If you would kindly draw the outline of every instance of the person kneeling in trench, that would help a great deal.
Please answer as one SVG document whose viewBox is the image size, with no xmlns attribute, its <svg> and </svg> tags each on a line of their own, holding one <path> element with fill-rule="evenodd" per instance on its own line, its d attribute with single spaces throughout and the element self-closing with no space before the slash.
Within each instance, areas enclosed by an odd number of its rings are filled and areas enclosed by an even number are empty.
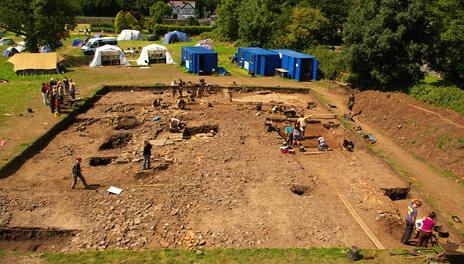
<svg viewBox="0 0 464 264">
<path fill-rule="evenodd" d="M 85 188 L 87 189 L 89 186 L 86 181 L 81 172 L 81 169 L 80 164 L 82 160 L 82 159 L 78 157 L 75 162 L 72 168 L 72 172 L 73 180 L 71 187 L 71 189 L 74 189 L 78 178 L 81 180 Z"/>
</svg>

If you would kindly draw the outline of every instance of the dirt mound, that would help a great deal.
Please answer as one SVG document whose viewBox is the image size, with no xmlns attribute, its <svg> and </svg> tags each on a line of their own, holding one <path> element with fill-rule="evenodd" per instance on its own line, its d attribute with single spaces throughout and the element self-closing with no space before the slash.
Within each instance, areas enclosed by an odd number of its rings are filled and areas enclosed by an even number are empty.
<svg viewBox="0 0 464 264">
<path fill-rule="evenodd" d="M 358 94 L 353 112 L 363 111 L 358 117 L 360 121 L 365 122 L 378 128 L 385 135 L 391 138 L 397 143 L 406 149 L 419 159 L 424 160 L 428 163 L 438 168 L 449 171 L 460 177 L 464 177 L 464 118 L 456 112 L 435 107 L 419 102 L 412 98 L 404 94 L 398 93 L 386 93 L 375 91 L 366 91 Z"/>
</svg>

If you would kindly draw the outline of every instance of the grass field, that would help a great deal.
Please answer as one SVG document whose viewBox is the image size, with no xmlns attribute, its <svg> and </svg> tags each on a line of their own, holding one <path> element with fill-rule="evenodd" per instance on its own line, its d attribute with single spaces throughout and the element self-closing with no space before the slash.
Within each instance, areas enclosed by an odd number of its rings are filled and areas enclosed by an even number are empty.
<svg viewBox="0 0 464 264">
<path fill-rule="evenodd" d="M 104 251 L 94 251 L 63 254 L 65 253 L 46 253 L 38 255 L 13 252 L 0 251 L 0 262 L 3 259 L 18 260 L 25 259 L 34 260 L 34 263 L 84 263 L 88 264 L 99 263 L 202 263 L 206 264 L 217 263 L 268 263 L 272 264 L 283 263 L 318 263 L 337 264 L 352 263 L 353 261 L 348 258 L 348 250 L 339 248 L 310 248 L 308 249 L 209 249 L 205 251 L 187 251 L 172 249 L 149 250 L 143 251 L 116 251 L 112 250 Z M 400 264 L 413 263 L 421 263 L 424 258 L 419 257 L 411 259 L 404 256 L 390 256 L 389 252 L 399 252 L 395 250 L 385 251 L 364 250 L 360 252 L 364 256 L 369 256 L 373 259 L 363 260 L 356 263 L 396 263 Z"/>
</svg>

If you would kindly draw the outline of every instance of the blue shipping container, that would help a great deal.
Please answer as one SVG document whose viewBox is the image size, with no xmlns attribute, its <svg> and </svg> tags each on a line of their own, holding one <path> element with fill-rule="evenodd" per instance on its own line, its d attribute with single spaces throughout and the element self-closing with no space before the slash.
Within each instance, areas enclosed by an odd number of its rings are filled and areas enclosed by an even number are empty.
<svg viewBox="0 0 464 264">
<path fill-rule="evenodd" d="M 269 76 L 274 75 L 275 69 L 279 67 L 279 56 L 277 53 L 260 48 L 239 48 L 237 56 L 237 62 L 240 67 L 256 74 L 264 76 Z"/>
<path fill-rule="evenodd" d="M 317 80 L 318 64 L 318 60 L 313 56 L 305 54 L 290 50 L 272 50 L 278 53 L 280 58 L 280 68 L 288 71 L 288 77 L 294 79 L 298 81 L 302 81 Z"/>
<path fill-rule="evenodd" d="M 198 74 L 211 74 L 214 70 L 218 70 L 218 54 L 211 50 L 207 49 L 203 47 L 182 47 L 182 60 L 181 65 L 187 68 L 188 72 Z"/>
</svg>

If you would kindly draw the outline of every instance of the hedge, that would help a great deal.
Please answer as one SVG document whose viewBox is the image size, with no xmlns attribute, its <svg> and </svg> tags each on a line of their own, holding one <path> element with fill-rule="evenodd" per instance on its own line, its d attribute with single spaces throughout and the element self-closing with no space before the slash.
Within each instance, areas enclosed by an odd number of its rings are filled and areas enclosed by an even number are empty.
<svg viewBox="0 0 464 264">
<path fill-rule="evenodd" d="M 410 95 L 419 100 L 439 106 L 450 108 L 464 115 L 464 90 L 461 89 L 455 86 L 438 86 L 430 84 L 421 84 L 412 87 L 409 91 Z"/>
<path fill-rule="evenodd" d="M 110 28 L 114 28 L 114 23 L 91 23 L 90 26 L 93 27 L 101 27 Z"/>
<path fill-rule="evenodd" d="M 187 26 L 171 25 L 157 24 L 153 26 L 153 33 L 157 35 L 163 35 L 169 32 L 174 31 L 180 31 L 186 33 L 190 35 L 198 35 L 204 32 L 208 32 L 212 30 L 213 28 L 209 26 Z"/>
<path fill-rule="evenodd" d="M 97 33 L 98 32 L 103 32 L 101 31 L 105 32 L 110 33 L 115 33 L 115 29 L 114 28 L 106 27 L 91 27 L 91 32 Z"/>
</svg>

